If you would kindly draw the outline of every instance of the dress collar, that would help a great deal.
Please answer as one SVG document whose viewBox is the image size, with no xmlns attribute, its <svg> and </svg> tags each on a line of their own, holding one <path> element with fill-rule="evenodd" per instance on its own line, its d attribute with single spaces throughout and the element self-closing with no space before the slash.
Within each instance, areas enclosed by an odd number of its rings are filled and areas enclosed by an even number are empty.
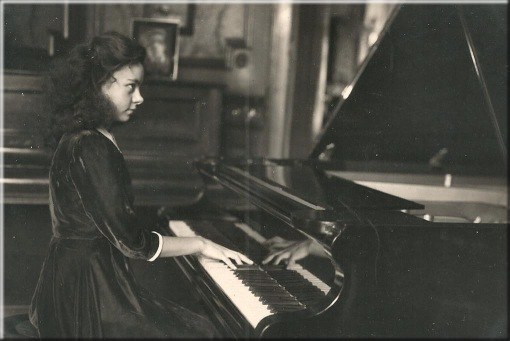
<svg viewBox="0 0 510 341">
<path fill-rule="evenodd" d="M 117 148 L 120 152 L 120 148 L 119 148 L 113 135 L 105 129 L 103 128 L 99 128 L 100 127 L 96 128 L 96 130 L 109 139 Z"/>
</svg>

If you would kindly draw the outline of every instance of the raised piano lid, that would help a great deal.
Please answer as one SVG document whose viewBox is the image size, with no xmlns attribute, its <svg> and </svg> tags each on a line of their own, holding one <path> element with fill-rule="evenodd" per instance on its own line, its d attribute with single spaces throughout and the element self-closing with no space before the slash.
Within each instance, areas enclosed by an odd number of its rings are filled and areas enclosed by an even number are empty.
<svg viewBox="0 0 510 341">
<path fill-rule="evenodd" d="M 396 8 L 352 83 L 346 87 L 339 102 L 311 154 L 311 158 L 340 163 L 345 170 L 385 172 L 435 174 L 439 173 L 457 175 L 506 177 L 507 167 L 507 33 L 506 4 L 452 5 L 422 5 L 410 4 Z"/>
<path fill-rule="evenodd" d="M 399 193 L 375 189 L 368 181 L 351 182 L 352 177 L 340 178 L 346 173 L 370 173 L 371 179 L 375 176 L 389 179 L 401 174 L 413 178 L 412 182 L 427 178 L 434 186 L 439 178 L 451 179 L 469 179 L 469 187 L 490 185 L 490 191 L 496 186 L 497 192 L 488 194 L 501 198 L 501 187 L 506 187 L 507 150 L 506 111 L 506 5 L 435 5 L 411 4 L 396 8 L 352 83 L 347 87 L 343 98 L 325 127 L 309 159 L 304 161 L 286 160 L 249 160 L 249 162 L 219 166 L 218 170 L 232 176 L 235 169 L 251 179 L 252 192 L 260 193 L 256 178 L 260 179 L 289 198 L 296 197 L 311 203 L 308 208 L 318 210 L 314 206 L 337 210 L 344 207 L 374 210 L 402 210 L 423 209 L 422 201 L 435 200 L 440 194 L 411 198 Z"/>
</svg>

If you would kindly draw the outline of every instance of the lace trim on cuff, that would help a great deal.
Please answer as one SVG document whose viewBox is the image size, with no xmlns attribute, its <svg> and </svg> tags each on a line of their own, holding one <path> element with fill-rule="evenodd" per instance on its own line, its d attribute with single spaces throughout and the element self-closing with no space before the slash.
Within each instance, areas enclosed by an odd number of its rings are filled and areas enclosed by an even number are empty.
<svg viewBox="0 0 510 341">
<path fill-rule="evenodd" d="M 152 262 L 153 261 L 159 256 L 162 250 L 163 242 L 163 238 L 160 233 L 154 231 L 150 231 L 153 233 L 157 235 L 159 240 L 159 244 L 158 248 L 156 252 L 148 261 Z"/>
</svg>

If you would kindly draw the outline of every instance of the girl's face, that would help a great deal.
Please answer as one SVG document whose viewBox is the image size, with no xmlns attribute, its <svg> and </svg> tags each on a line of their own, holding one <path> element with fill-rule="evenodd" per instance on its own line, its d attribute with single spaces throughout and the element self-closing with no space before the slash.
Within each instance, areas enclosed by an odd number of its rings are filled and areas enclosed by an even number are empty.
<svg viewBox="0 0 510 341">
<path fill-rule="evenodd" d="M 116 111 L 112 115 L 113 121 L 120 122 L 127 122 L 130 118 L 137 106 L 143 102 L 143 98 L 140 93 L 140 86 L 143 80 L 143 73 L 144 73 L 142 64 L 138 63 L 125 66 L 115 72 L 110 80 L 107 81 L 101 88 L 102 93 L 111 101 Z"/>
</svg>

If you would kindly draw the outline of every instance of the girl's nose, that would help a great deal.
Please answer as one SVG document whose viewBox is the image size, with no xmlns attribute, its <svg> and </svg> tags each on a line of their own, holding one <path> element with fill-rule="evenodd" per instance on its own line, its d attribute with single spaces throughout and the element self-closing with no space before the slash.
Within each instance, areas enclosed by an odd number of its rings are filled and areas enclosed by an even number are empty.
<svg viewBox="0 0 510 341">
<path fill-rule="evenodd" d="M 138 105 L 142 103 L 144 100 L 140 92 L 139 88 L 137 88 L 134 93 L 133 96 L 133 102 Z"/>
</svg>

